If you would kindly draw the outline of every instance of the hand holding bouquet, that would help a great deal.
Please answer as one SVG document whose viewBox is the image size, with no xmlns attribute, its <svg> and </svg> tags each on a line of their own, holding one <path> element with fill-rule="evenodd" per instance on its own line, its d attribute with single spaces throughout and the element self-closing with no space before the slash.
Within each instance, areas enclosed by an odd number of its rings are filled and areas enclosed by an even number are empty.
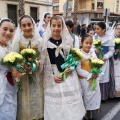
<svg viewBox="0 0 120 120">
<path fill-rule="evenodd" d="M 93 45 L 95 46 L 98 51 L 99 49 L 99 52 L 97 52 L 98 58 L 102 60 L 102 49 L 101 40 L 98 39 L 93 41 Z"/>
<path fill-rule="evenodd" d="M 117 55 L 117 58 L 120 58 L 120 39 L 119 38 L 115 38 L 117 39 L 114 39 L 115 46 L 116 52 L 115 50 L 115 55 Z"/>
<path fill-rule="evenodd" d="M 2 64 L 8 66 L 12 67 L 12 73 L 17 83 L 18 87 L 19 90 L 23 89 L 22 88 L 20 81 L 21 75 L 22 77 L 25 73 L 24 69 L 21 64 L 22 64 L 23 60 L 23 59 L 22 55 L 19 54 L 15 52 L 12 52 L 10 53 L 3 58 L 2 60 Z"/>
<path fill-rule="evenodd" d="M 72 71 L 74 71 L 75 68 L 78 63 L 78 60 L 81 60 L 83 58 L 83 54 L 82 53 L 79 49 L 71 48 L 70 50 L 70 54 L 66 57 L 65 62 L 65 63 L 61 65 L 61 68 L 64 69 L 64 72 L 60 73 L 60 75 L 63 81 L 64 80 L 66 79 L 68 74 L 70 73 L 69 69 Z"/>
<path fill-rule="evenodd" d="M 104 63 L 102 60 L 98 59 L 90 59 L 91 71 L 91 72 L 93 75 L 91 81 L 91 90 L 94 90 L 96 86 L 96 79 L 98 75 L 99 74 L 103 72 L 100 70 L 100 69 Z"/>
<path fill-rule="evenodd" d="M 24 66 L 27 72 L 28 72 L 28 76 L 30 81 L 28 82 L 32 83 L 33 81 L 32 75 L 38 67 L 39 65 L 39 63 L 37 59 L 38 58 L 37 55 L 36 51 L 30 48 L 25 48 L 27 49 L 24 49 L 20 52 L 21 54 L 24 58 Z"/>
</svg>

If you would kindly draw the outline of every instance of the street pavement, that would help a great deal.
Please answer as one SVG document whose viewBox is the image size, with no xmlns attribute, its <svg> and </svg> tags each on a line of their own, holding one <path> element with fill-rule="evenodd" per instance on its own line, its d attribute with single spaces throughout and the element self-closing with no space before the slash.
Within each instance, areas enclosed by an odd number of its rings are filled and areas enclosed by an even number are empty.
<svg viewBox="0 0 120 120">
<path fill-rule="evenodd" d="M 120 120 L 120 98 L 112 98 L 114 99 L 109 99 L 105 102 L 102 102 L 101 106 L 101 110 L 100 114 L 95 116 L 95 120 Z"/>
</svg>

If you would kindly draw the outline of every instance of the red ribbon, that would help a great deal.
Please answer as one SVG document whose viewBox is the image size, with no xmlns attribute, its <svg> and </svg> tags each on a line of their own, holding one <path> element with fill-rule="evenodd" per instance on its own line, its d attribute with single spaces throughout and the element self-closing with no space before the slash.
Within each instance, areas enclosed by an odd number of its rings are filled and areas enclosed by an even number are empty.
<svg viewBox="0 0 120 120">
<path fill-rule="evenodd" d="M 12 73 L 10 72 L 8 72 L 6 76 L 8 81 L 9 82 L 12 87 L 14 84 L 12 76 Z"/>
</svg>

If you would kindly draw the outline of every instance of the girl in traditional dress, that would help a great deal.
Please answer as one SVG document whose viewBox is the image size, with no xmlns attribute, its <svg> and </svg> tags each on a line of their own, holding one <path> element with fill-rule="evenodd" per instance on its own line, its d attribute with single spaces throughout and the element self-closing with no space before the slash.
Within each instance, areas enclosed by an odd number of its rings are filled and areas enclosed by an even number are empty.
<svg viewBox="0 0 120 120">
<path fill-rule="evenodd" d="M 16 120 L 17 104 L 17 92 L 14 82 L 12 78 L 11 72 L 8 71 L 10 70 L 6 67 L 0 64 L 0 120 Z M 8 54 L 11 50 L 11 47 L 8 41 L 12 40 L 14 33 L 15 29 L 15 25 L 10 19 L 6 18 L 5 19 L 1 19 L 0 22 L 0 63 L 2 59 L 2 58 Z"/>
<path fill-rule="evenodd" d="M 46 30 L 48 24 L 51 18 L 51 14 L 47 12 L 46 11 L 40 20 L 38 28 L 40 36 L 43 37 L 44 34 Z"/>
<path fill-rule="evenodd" d="M 119 74 L 120 68 L 120 58 L 118 58 L 118 52 L 120 52 L 120 51 L 118 48 L 117 50 L 115 46 L 114 60 L 114 64 L 115 76 L 115 97 L 120 97 L 120 72 Z M 115 26 L 114 35 L 114 39 L 117 38 L 119 38 L 120 40 L 120 24 L 118 24 Z"/>
<path fill-rule="evenodd" d="M 30 84 L 29 81 L 27 73 L 26 75 L 25 75 L 21 78 L 21 82 L 23 90 L 22 91 L 18 91 L 18 106 L 17 119 L 20 120 L 29 120 L 38 119 L 42 120 L 43 116 L 43 88 L 42 79 L 42 75 L 41 75 L 39 70 L 36 70 L 34 74 L 33 75 L 33 84 Z M 38 30 L 34 21 L 31 17 L 27 15 L 24 15 L 20 18 L 19 23 L 19 24 L 16 31 L 12 46 L 13 51 L 20 52 L 21 50 L 29 47 L 35 50 L 41 54 L 41 42 Z M 27 68 L 25 69 L 29 70 L 32 69 L 26 66 Z"/>
<path fill-rule="evenodd" d="M 112 57 L 114 53 L 114 47 L 113 38 L 111 34 L 110 36 L 111 30 L 108 29 L 110 28 L 105 26 L 107 25 L 103 22 L 99 22 L 95 27 L 95 29 L 96 35 L 94 35 L 94 39 L 100 39 L 101 41 L 102 50 L 103 58 L 104 64 L 101 69 L 104 74 L 99 74 L 98 81 L 99 79 L 100 84 L 101 96 L 101 100 L 105 100 L 104 101 L 108 99 L 109 98 L 113 98 L 115 93 L 115 87 L 114 72 L 114 68 L 113 59 Z M 95 49 L 95 50 L 95 51 L 98 55 L 101 51 L 97 49 Z"/>
<path fill-rule="evenodd" d="M 44 96 L 45 100 L 44 107 L 44 119 L 47 120 L 82 120 L 82 119 L 85 114 L 85 109 L 83 103 L 81 92 L 81 89 L 76 71 L 73 71 L 72 74 L 69 67 L 66 71 L 68 75 L 69 74 L 65 80 L 63 81 L 60 76 L 60 72 L 64 72 L 63 71 L 60 66 L 65 62 L 65 57 L 69 54 L 70 48 L 71 46 L 72 48 L 73 40 L 68 31 L 64 21 L 62 17 L 58 16 L 55 16 L 51 18 L 50 23 L 47 28 L 43 42 L 42 54 L 41 65 L 43 64 L 44 66 Z"/>
<path fill-rule="evenodd" d="M 76 68 L 80 81 L 83 93 L 83 100 L 85 107 L 85 108 L 87 111 L 86 115 L 84 119 L 86 120 L 87 119 L 92 119 L 94 117 L 93 114 L 94 113 L 96 112 L 97 114 L 97 110 L 100 108 L 101 98 L 99 83 L 98 79 L 97 81 L 96 79 L 96 86 L 95 90 L 91 90 L 90 85 L 90 79 L 92 78 L 96 78 L 99 76 L 97 75 L 92 75 L 89 61 L 92 58 L 97 58 L 97 57 L 94 51 L 92 50 L 91 49 L 93 40 L 91 36 L 89 35 L 85 35 L 87 36 L 82 37 L 81 41 L 82 49 L 79 50 L 83 53 L 84 58 L 83 56 L 83 58 L 79 63 Z"/>
</svg>

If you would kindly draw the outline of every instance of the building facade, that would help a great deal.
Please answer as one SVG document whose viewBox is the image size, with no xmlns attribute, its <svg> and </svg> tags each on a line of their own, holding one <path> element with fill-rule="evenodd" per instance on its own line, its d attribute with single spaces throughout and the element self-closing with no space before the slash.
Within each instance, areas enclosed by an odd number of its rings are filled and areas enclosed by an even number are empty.
<svg viewBox="0 0 120 120">
<path fill-rule="evenodd" d="M 7 17 L 11 19 L 17 24 L 17 22 L 19 18 L 19 11 L 20 13 L 19 7 L 19 3 L 20 1 L 24 1 L 24 6 L 25 14 L 28 15 L 32 16 L 36 23 L 38 19 L 40 19 L 44 12 L 48 12 L 49 11 L 52 15 L 53 10 L 52 9 L 52 2 L 53 4 L 52 0 L 33 0 L 35 1 L 31 0 L 0 0 L 0 18 L 5 18 Z"/>
<path fill-rule="evenodd" d="M 110 1 L 106 0 L 78 0 L 76 4 L 78 5 L 77 16 L 77 22 L 81 24 L 84 23 L 86 23 L 88 26 L 88 24 L 93 23 L 100 21 L 104 21 L 104 16 L 105 10 L 107 7 L 110 11 L 110 16 L 115 17 L 120 15 L 120 0 L 108 0 Z M 72 5 L 72 9 L 71 13 L 72 13 L 71 17 L 68 19 L 73 19 L 74 9 L 74 0 L 65 0 L 63 3 L 63 0 L 59 0 L 59 13 L 62 14 L 64 13 L 63 7 L 66 1 L 70 2 Z M 111 20 L 112 22 L 112 19 Z"/>
</svg>

